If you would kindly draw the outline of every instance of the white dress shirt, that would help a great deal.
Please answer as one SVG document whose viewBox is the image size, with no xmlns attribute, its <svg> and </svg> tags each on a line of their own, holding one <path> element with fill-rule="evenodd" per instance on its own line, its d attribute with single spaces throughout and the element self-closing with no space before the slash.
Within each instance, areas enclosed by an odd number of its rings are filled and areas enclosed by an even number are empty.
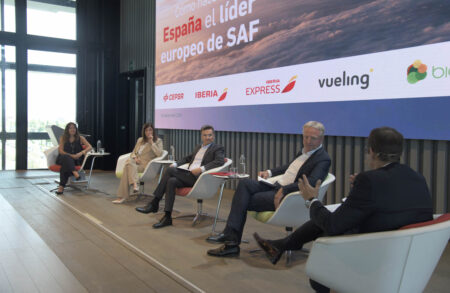
<svg viewBox="0 0 450 293">
<path fill-rule="evenodd" d="M 298 157 L 290 164 L 288 168 L 282 176 L 277 182 L 281 185 L 283 186 L 288 185 L 294 183 L 294 181 L 298 172 L 302 166 L 309 158 L 309 157 L 322 147 L 322 145 L 319 146 L 319 147 L 306 153 L 304 153 L 304 149 L 302 149 L 302 154 Z M 269 172 L 269 176 L 271 177 L 272 175 L 270 170 L 266 170 Z"/>
<path fill-rule="evenodd" d="M 211 144 L 209 144 L 205 146 L 201 146 L 201 147 L 198 152 L 197 152 L 193 161 L 190 165 L 188 170 L 192 170 L 197 168 L 201 168 L 203 173 L 205 170 L 203 166 L 201 166 L 201 163 L 205 154 L 207 150 Z"/>
</svg>

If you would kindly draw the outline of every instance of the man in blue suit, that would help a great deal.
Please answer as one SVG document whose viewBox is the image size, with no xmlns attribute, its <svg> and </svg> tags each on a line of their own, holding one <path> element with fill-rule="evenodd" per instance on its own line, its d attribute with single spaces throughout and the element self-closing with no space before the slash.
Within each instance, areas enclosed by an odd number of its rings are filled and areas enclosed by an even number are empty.
<svg viewBox="0 0 450 293">
<path fill-rule="evenodd" d="M 285 196 L 292 192 L 298 191 L 298 186 L 297 181 L 305 174 L 312 185 L 318 180 L 324 180 L 327 175 L 332 160 L 324 149 L 322 145 L 325 130 L 322 123 L 314 121 L 309 121 L 303 127 L 303 150 L 297 154 L 296 158 L 288 164 L 273 169 L 260 172 L 259 176 L 266 178 L 279 175 L 283 175 L 272 187 L 256 180 L 247 179 L 240 181 L 234 195 L 231 208 L 225 229 L 222 233 L 216 236 L 211 236 L 207 238 L 207 242 L 220 243 L 224 243 L 221 247 L 207 251 L 208 255 L 219 257 L 226 257 L 239 255 L 240 251 L 239 245 L 241 241 L 248 210 L 253 211 L 275 211 Z"/>
</svg>

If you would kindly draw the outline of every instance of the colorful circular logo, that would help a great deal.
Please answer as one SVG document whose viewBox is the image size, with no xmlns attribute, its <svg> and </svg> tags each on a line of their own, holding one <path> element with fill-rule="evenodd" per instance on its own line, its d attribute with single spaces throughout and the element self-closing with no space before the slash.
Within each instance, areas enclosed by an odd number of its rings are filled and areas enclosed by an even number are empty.
<svg viewBox="0 0 450 293">
<path fill-rule="evenodd" d="M 407 80 L 410 84 L 414 84 L 421 80 L 425 79 L 427 75 L 427 65 L 423 64 L 420 60 L 417 60 L 407 68 Z"/>
</svg>

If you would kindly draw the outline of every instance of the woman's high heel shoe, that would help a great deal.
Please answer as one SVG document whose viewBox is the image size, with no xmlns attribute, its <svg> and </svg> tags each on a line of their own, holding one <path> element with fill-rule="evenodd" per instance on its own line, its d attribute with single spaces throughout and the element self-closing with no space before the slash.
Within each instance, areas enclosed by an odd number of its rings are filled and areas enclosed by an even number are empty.
<svg viewBox="0 0 450 293">
<path fill-rule="evenodd" d="M 115 204 L 123 204 L 121 203 L 125 202 L 126 199 L 125 198 L 121 198 L 119 199 L 118 199 L 111 201 Z"/>
</svg>

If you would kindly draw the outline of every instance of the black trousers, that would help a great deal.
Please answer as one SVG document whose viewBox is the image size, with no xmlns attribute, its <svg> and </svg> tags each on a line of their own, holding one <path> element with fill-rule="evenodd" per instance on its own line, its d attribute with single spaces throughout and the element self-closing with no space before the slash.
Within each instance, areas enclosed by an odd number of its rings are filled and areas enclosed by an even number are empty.
<svg viewBox="0 0 450 293">
<path fill-rule="evenodd" d="M 60 186 L 66 187 L 65 186 L 69 178 L 69 177 L 74 176 L 72 172 L 76 170 L 75 167 L 78 160 L 76 162 L 73 158 L 66 154 L 62 155 L 60 154 L 57 159 L 57 160 L 56 164 L 61 165 L 60 174 Z"/>
<path fill-rule="evenodd" d="M 275 211 L 274 201 L 274 197 L 278 189 L 269 186 L 252 179 L 244 179 L 239 182 L 233 198 L 231 208 L 224 231 L 227 238 L 234 241 L 241 242 L 242 235 L 247 217 L 247 211 L 254 211 L 258 212 L 265 211 Z"/>
<path fill-rule="evenodd" d="M 169 167 L 164 174 L 161 181 L 157 187 L 154 192 L 155 198 L 161 200 L 165 193 L 165 212 L 172 212 L 176 194 L 175 193 L 176 188 L 187 187 L 191 187 L 196 183 L 197 177 L 190 172 L 181 170 L 177 168 L 173 167 Z"/>
</svg>

